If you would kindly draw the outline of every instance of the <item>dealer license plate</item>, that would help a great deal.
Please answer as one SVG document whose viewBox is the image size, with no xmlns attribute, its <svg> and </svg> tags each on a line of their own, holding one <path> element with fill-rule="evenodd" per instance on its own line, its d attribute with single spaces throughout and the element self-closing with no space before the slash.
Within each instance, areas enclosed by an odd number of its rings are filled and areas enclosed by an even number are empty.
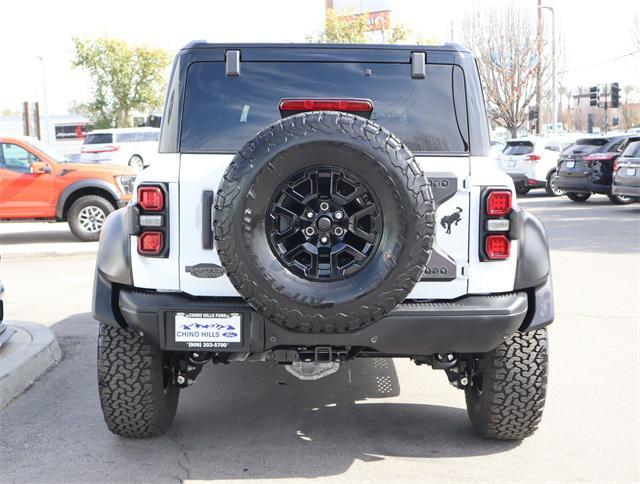
<svg viewBox="0 0 640 484">
<path fill-rule="evenodd" d="M 179 313 L 175 313 L 174 322 L 174 338 L 176 343 L 185 343 L 189 346 L 198 347 L 224 348 L 233 343 L 242 343 L 242 318 L 240 313 L 213 313 L 203 312 Z"/>
<path fill-rule="evenodd" d="M 636 174 L 636 168 L 627 168 L 626 173 L 627 176 L 635 176 Z"/>
<path fill-rule="evenodd" d="M 574 168 L 575 166 L 575 161 L 567 161 L 566 164 L 566 168 Z"/>
</svg>

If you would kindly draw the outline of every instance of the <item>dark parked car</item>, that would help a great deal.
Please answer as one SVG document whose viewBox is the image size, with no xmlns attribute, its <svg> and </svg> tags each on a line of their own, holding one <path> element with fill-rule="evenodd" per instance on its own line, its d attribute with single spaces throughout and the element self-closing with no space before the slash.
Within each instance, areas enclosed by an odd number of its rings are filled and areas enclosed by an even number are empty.
<svg viewBox="0 0 640 484">
<path fill-rule="evenodd" d="M 620 156 L 616 161 L 614 165 L 612 189 L 613 196 L 633 197 L 634 201 L 640 201 L 640 136 L 629 139 L 623 151 Z"/>
<path fill-rule="evenodd" d="M 614 204 L 624 204 L 632 202 L 632 198 L 621 195 L 613 194 L 611 188 L 615 162 L 618 158 L 630 135 L 581 138 L 562 152 L 558 161 L 557 178 L 557 187 L 566 191 L 568 197 L 572 200 L 578 202 L 584 202 L 594 193 L 607 195 Z"/>
</svg>

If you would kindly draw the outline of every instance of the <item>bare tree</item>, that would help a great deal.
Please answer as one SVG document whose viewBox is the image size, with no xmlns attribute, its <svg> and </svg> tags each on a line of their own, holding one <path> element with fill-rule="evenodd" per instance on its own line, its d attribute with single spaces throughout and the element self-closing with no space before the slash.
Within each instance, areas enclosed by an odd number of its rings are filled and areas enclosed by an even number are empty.
<svg viewBox="0 0 640 484">
<path fill-rule="evenodd" d="M 632 25 L 631 32 L 633 42 L 636 47 L 636 48 L 640 49 L 640 12 L 637 12 L 634 17 Z"/>
<path fill-rule="evenodd" d="M 551 58 L 544 55 L 539 58 L 536 49 L 536 36 L 533 17 L 530 11 L 523 8 L 520 3 L 510 2 L 501 7 L 494 6 L 475 11 L 465 16 L 464 23 L 465 41 L 478 59 L 479 70 L 484 89 L 489 116 L 494 124 L 504 127 L 515 137 L 519 128 L 523 126 L 528 118 L 528 108 L 535 96 L 536 76 L 536 68 L 540 61 L 544 81 L 547 76 Z"/>
</svg>

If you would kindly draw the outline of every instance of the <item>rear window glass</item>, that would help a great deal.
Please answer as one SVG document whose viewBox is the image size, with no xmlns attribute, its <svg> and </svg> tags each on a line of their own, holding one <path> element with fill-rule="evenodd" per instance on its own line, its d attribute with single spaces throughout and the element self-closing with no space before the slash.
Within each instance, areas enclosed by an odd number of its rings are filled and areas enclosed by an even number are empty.
<svg viewBox="0 0 640 484">
<path fill-rule="evenodd" d="M 363 98 L 372 100 L 374 107 L 371 119 L 394 133 L 412 150 L 418 152 L 464 152 L 468 148 L 464 140 L 468 138 L 466 122 L 458 122 L 454 109 L 453 82 L 453 67 L 448 65 L 428 65 L 426 79 L 411 79 L 410 64 L 398 64 L 294 62 L 283 63 L 253 62 L 243 63 L 240 77 L 226 77 L 224 63 L 212 62 L 193 63 L 188 69 L 181 133 L 181 152 L 237 151 L 261 129 L 281 118 L 278 106 L 282 98 Z M 458 113 L 458 119 L 466 119 L 466 113 Z"/>
<path fill-rule="evenodd" d="M 524 155 L 529 154 L 534 152 L 534 145 L 530 142 L 524 141 L 522 142 L 508 142 L 503 154 L 506 155 L 516 156 L 517 155 Z"/>
<path fill-rule="evenodd" d="M 91 134 L 87 134 L 84 141 L 84 144 L 96 144 L 113 143 L 113 135 L 110 133 L 93 133 Z"/>
<path fill-rule="evenodd" d="M 137 142 L 154 141 L 158 141 L 159 137 L 159 131 L 147 132 L 149 131 L 141 131 L 139 132 L 131 132 L 121 133 L 117 134 L 116 138 L 117 142 Z"/>
<path fill-rule="evenodd" d="M 622 155 L 624 157 L 629 157 L 640 158 L 640 140 L 636 141 L 633 141 L 628 144 L 624 151 Z"/>
<path fill-rule="evenodd" d="M 116 136 L 116 140 L 121 143 L 124 142 L 132 142 L 137 141 L 137 137 L 139 136 L 139 133 L 133 132 L 128 132 L 124 133 L 118 133 Z"/>
<path fill-rule="evenodd" d="M 607 144 L 611 140 L 604 138 L 597 138 L 593 139 L 580 139 L 575 142 L 575 144 L 569 146 L 563 151 L 563 155 L 567 155 L 580 154 L 580 155 L 593 153 L 598 151 L 602 147 Z"/>
</svg>

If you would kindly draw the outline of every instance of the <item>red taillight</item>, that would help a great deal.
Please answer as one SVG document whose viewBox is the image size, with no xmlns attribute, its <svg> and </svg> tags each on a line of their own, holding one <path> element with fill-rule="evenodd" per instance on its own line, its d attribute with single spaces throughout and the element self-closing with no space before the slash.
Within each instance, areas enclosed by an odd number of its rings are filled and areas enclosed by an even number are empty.
<svg viewBox="0 0 640 484">
<path fill-rule="evenodd" d="M 145 231 L 139 236 L 138 241 L 138 253 L 145 255 L 158 255 L 162 252 L 163 246 L 163 233 L 160 231 Z"/>
<path fill-rule="evenodd" d="M 81 153 L 93 153 L 91 154 L 98 153 L 113 152 L 117 151 L 121 148 L 120 147 L 115 145 L 109 145 L 102 148 L 97 148 L 81 147 Z"/>
<path fill-rule="evenodd" d="M 280 112 L 294 112 L 317 111 L 337 111 L 363 113 L 371 113 L 373 106 L 372 102 L 368 100 L 354 99 L 282 99 L 279 105 Z"/>
<path fill-rule="evenodd" d="M 583 157 L 583 160 L 588 161 L 608 161 L 613 159 L 616 157 L 616 153 L 612 153 L 608 152 L 609 153 L 598 153 L 590 155 Z"/>
<path fill-rule="evenodd" d="M 540 160 L 541 158 L 539 155 L 535 154 L 529 154 L 526 159 L 528 163 L 529 162 L 536 162 Z"/>
<path fill-rule="evenodd" d="M 141 208 L 146 211 L 161 211 L 164 207 L 164 197 L 162 189 L 156 186 L 140 186 L 138 189 L 138 202 Z"/>
<path fill-rule="evenodd" d="M 512 195 L 510 191 L 504 190 L 495 190 L 490 192 L 486 199 L 486 214 L 489 216 L 494 216 L 501 217 L 506 215 L 512 210 Z"/>
<path fill-rule="evenodd" d="M 619 169 L 619 163 L 617 159 L 614 161 L 613 170 L 615 172 L 617 172 Z"/>
<path fill-rule="evenodd" d="M 488 258 L 494 260 L 507 259 L 510 255 L 510 240 L 505 235 L 499 234 L 500 235 L 493 234 L 495 235 L 488 235 L 485 240 L 485 252 Z"/>
</svg>

